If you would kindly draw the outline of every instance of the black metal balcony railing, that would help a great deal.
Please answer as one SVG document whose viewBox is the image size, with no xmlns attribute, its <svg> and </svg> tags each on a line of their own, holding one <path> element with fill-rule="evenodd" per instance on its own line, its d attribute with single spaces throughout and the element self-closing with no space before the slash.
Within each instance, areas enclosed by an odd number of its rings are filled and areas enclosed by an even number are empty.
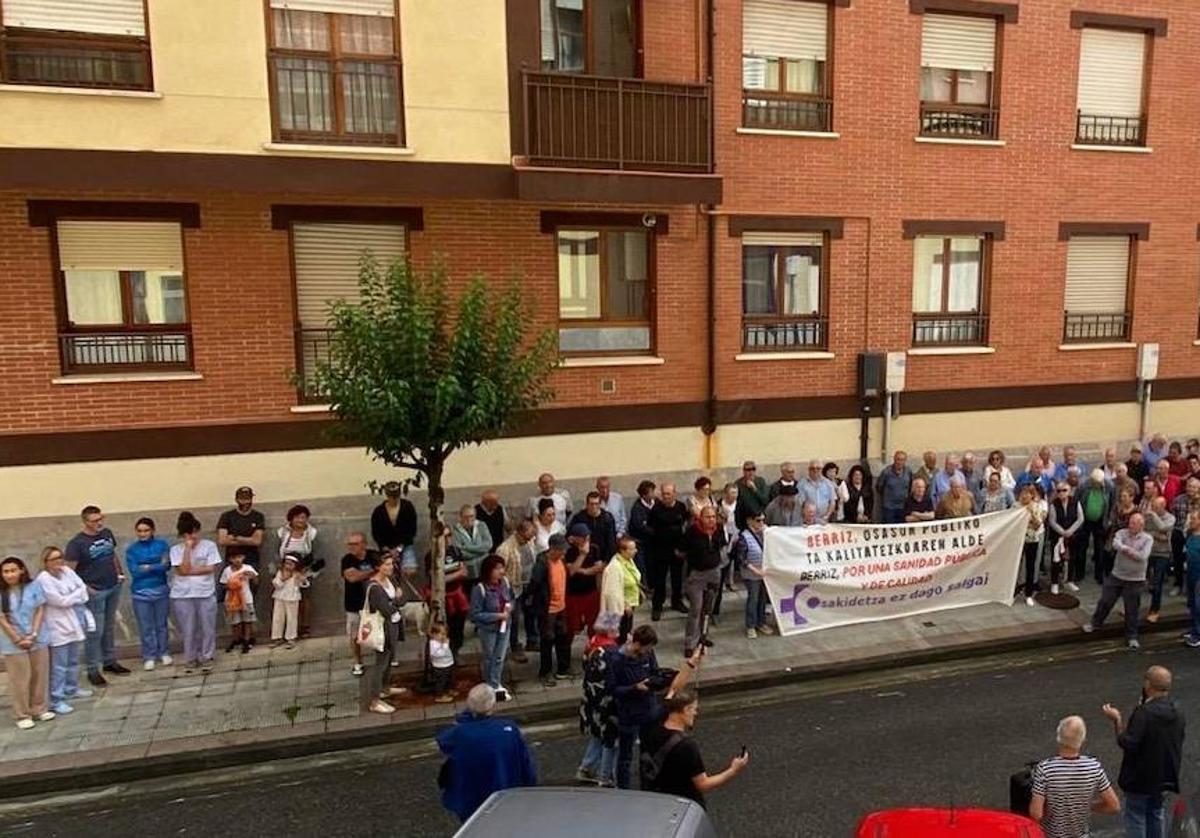
<svg viewBox="0 0 1200 838">
<path fill-rule="evenodd" d="M 1085 114 L 1078 111 L 1076 142 L 1082 144 L 1125 146 L 1145 146 L 1145 131 L 1146 121 L 1145 117 L 1123 117 Z"/>
<path fill-rule="evenodd" d="M 319 361 L 328 360 L 332 339 L 332 330 L 327 328 L 316 329 L 299 328 L 295 331 L 297 370 L 301 383 L 299 387 L 299 395 L 301 403 L 322 403 L 326 397 L 311 383 L 311 376 Z"/>
<path fill-rule="evenodd" d="M 148 90 L 150 86 L 150 59 L 148 43 L 137 39 L 115 39 L 36 35 L 10 32 L 0 36 L 0 51 L 4 58 L 1 78 L 5 83 L 114 89 Z"/>
<path fill-rule="evenodd" d="M 967 313 L 957 313 L 943 314 L 913 314 L 912 345 L 916 347 L 929 346 L 987 346 L 989 319 L 987 314 Z"/>
<path fill-rule="evenodd" d="M 921 119 L 920 132 L 921 136 L 967 139 L 995 139 L 997 135 L 998 111 L 989 107 L 926 103 L 922 103 L 920 114 Z"/>
<path fill-rule="evenodd" d="M 1085 343 L 1128 342 L 1131 332 L 1132 314 L 1128 312 L 1116 313 L 1078 313 L 1066 312 L 1064 318 L 1063 343 Z"/>
<path fill-rule="evenodd" d="M 801 98 L 757 90 L 743 92 L 743 105 L 742 126 L 748 128 L 820 132 L 831 131 L 832 100 L 816 98 Z"/>
<path fill-rule="evenodd" d="M 533 165 L 644 171 L 711 172 L 712 160 L 709 125 L 711 118 L 711 89 L 705 84 L 685 84 L 570 74 L 525 72 L 524 76 L 526 156 Z"/>
<path fill-rule="evenodd" d="M 144 332 L 78 332 L 59 335 L 63 373 L 147 370 L 186 370 L 192 367 L 191 333 L 178 331 L 148 331 Z"/>
<path fill-rule="evenodd" d="M 828 318 L 823 316 L 810 316 L 785 319 L 774 319 L 767 321 L 743 321 L 742 340 L 743 349 L 750 351 L 790 351 L 825 350 L 828 345 Z"/>
</svg>

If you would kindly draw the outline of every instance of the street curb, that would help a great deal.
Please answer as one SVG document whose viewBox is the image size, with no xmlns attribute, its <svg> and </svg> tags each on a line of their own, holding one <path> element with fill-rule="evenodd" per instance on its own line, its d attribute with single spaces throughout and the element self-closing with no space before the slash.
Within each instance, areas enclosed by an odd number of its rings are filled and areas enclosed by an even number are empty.
<svg viewBox="0 0 1200 838">
<path fill-rule="evenodd" d="M 453 720 L 448 718 L 366 726 L 361 728 L 299 735 L 282 735 L 272 740 L 241 744 L 224 744 L 207 748 L 188 748 L 175 753 L 125 758 L 98 759 L 104 752 L 94 752 L 89 759 L 71 767 L 61 767 L 62 756 L 24 761 L 25 770 L 0 780 L 0 800 L 77 791 L 96 787 L 359 748 L 432 739 L 435 733 Z M 901 655 L 884 654 L 838 663 L 774 668 L 755 676 L 729 675 L 704 679 L 703 690 L 706 695 L 723 695 L 775 687 L 794 682 L 886 671 L 982 656 L 1073 645 L 1124 636 L 1120 625 L 1087 634 L 1076 628 L 912 652 Z M 527 726 L 576 718 L 579 701 L 578 690 L 570 690 L 570 697 L 526 709 L 515 706 L 503 715 Z M 1185 614 L 1167 617 L 1141 631 L 1146 635 L 1178 631 L 1190 625 L 1190 618 Z M 191 742 L 208 737 L 216 741 L 226 738 L 220 734 L 180 741 Z M 59 762 L 57 767 L 39 768 L 38 762 Z"/>
</svg>

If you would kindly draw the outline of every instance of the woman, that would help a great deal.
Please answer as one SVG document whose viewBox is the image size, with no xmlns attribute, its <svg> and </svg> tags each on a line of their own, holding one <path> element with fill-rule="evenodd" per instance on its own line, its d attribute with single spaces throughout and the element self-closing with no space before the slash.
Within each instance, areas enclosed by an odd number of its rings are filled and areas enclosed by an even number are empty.
<svg viewBox="0 0 1200 838">
<path fill-rule="evenodd" d="M 705 476 L 701 476 L 694 481 L 694 493 L 688 500 L 689 511 L 693 519 L 698 519 L 703 509 L 716 506 L 711 493 L 712 483 L 711 479 Z"/>
<path fill-rule="evenodd" d="M 1081 562 L 1071 557 L 1076 554 L 1075 536 L 1084 523 L 1084 517 L 1081 505 L 1073 494 L 1070 486 L 1064 481 L 1056 484 L 1054 498 L 1048 509 L 1047 525 L 1051 540 L 1051 583 L 1057 584 L 1064 564 L 1068 569 L 1068 582 L 1073 585 L 1082 580 L 1084 569 Z M 1060 541 L 1063 547 L 1060 561 L 1054 561 L 1056 557 L 1055 550 Z"/>
<path fill-rule="evenodd" d="M 511 697 L 501 681 L 505 657 L 510 644 L 508 632 L 511 628 L 511 618 L 513 610 L 513 595 L 511 586 L 505 577 L 505 561 L 499 556 L 492 554 L 484 558 L 480 566 L 480 580 L 472 589 L 470 600 L 470 617 L 476 628 L 482 651 L 481 666 L 482 680 L 495 691 L 497 701 L 506 701 Z"/>
<path fill-rule="evenodd" d="M 142 657 L 145 671 L 152 671 L 158 661 L 167 666 L 172 663 L 168 643 L 168 620 L 170 597 L 168 574 L 170 567 L 170 546 L 166 541 L 155 536 L 155 522 L 147 517 L 141 517 L 135 524 L 136 541 L 128 545 L 125 556 L 131 579 L 131 602 L 139 625 Z"/>
<path fill-rule="evenodd" d="M 857 464 L 851 467 L 846 480 L 841 486 L 840 496 L 842 500 L 842 520 L 848 523 L 858 523 L 863 524 L 872 522 L 873 508 L 873 493 L 870 483 L 866 478 L 865 470 L 861 465 Z"/>
<path fill-rule="evenodd" d="M 178 542 L 170 548 L 169 555 L 172 571 L 169 596 L 172 610 L 182 640 L 185 667 L 209 666 L 215 654 L 216 632 L 216 573 L 222 562 L 215 543 L 200 537 L 201 524 L 190 511 L 180 512 L 177 523 Z"/>
<path fill-rule="evenodd" d="M 733 559 L 733 553 L 731 548 L 736 542 L 738 536 L 737 515 L 737 506 L 739 491 L 736 483 L 727 483 L 724 488 L 722 496 L 717 508 L 718 516 L 725 533 L 726 545 L 726 556 L 722 566 L 722 585 L 725 592 L 734 592 L 734 578 L 740 576 L 739 569 Z"/>
<path fill-rule="evenodd" d="M 1032 484 L 1025 484 L 1020 489 L 1018 503 L 1028 514 L 1023 550 L 1025 576 L 1024 589 L 1027 605 L 1034 606 L 1033 594 L 1036 588 L 1037 574 L 1045 517 L 1042 507 L 1037 501 L 1036 492 Z"/>
<path fill-rule="evenodd" d="M 49 628 L 45 624 L 45 598 L 41 585 L 31 579 L 25 564 L 18 558 L 10 556 L 0 562 L 0 649 L 8 676 L 9 692 L 13 716 L 19 729 L 26 730 L 35 727 L 35 721 L 50 721 L 57 715 L 47 707 L 49 656 L 46 645 L 49 637 Z"/>
<path fill-rule="evenodd" d="M 398 591 L 392 579 L 396 567 L 392 554 L 386 553 L 367 584 L 366 601 L 369 612 L 383 615 L 384 635 L 384 650 L 375 654 L 375 671 L 369 674 L 366 681 L 373 694 L 368 709 L 372 712 L 386 714 L 394 713 L 396 708 L 384 699 L 407 694 L 407 689 L 390 686 L 390 671 L 402 630 L 402 618 L 400 609 L 404 595 Z"/>
<path fill-rule="evenodd" d="M 912 523 L 930 521 L 934 520 L 935 512 L 932 500 L 927 491 L 927 485 L 924 479 L 917 477 L 911 481 L 910 494 L 906 500 L 903 512 L 905 522 Z"/>
<path fill-rule="evenodd" d="M 822 468 L 822 476 L 833 485 L 838 500 L 835 504 L 831 522 L 843 522 L 844 505 L 847 499 L 845 482 L 840 479 L 840 468 L 836 462 L 825 462 Z"/>
<path fill-rule="evenodd" d="M 1186 522 L 1185 557 L 1185 568 L 1187 576 L 1186 601 L 1190 616 L 1190 629 L 1185 643 L 1192 648 L 1200 647 L 1200 576 L 1200 513 L 1192 512 Z"/>
<path fill-rule="evenodd" d="M 984 470 L 984 477 L 985 481 L 994 473 L 999 476 L 1001 488 L 1015 490 L 1016 482 L 1010 470 L 1005 464 L 1005 454 L 999 450 L 994 450 L 989 453 L 987 464 Z"/>
<path fill-rule="evenodd" d="M 604 570 L 601 582 L 601 614 L 609 613 L 619 615 L 618 643 L 624 645 L 632 626 L 635 609 L 642 601 L 641 586 L 641 574 L 636 564 L 635 558 L 637 551 L 636 541 L 628 536 L 623 536 L 618 539 L 618 550 Z"/>
<path fill-rule="evenodd" d="M 767 593 L 765 586 L 763 567 L 765 522 L 764 515 L 760 512 L 747 515 L 747 528 L 741 532 L 735 550 L 739 555 L 743 570 L 743 582 L 747 591 L 747 599 L 745 607 L 745 631 L 747 639 L 756 639 L 759 634 L 769 635 L 775 632 L 766 622 Z"/>
<path fill-rule="evenodd" d="M 87 612 L 84 606 L 88 599 L 87 587 L 74 570 L 67 566 L 62 551 L 56 547 L 46 547 L 41 554 L 42 571 L 37 578 L 46 600 L 45 621 L 49 628 L 50 665 L 49 692 L 51 711 L 61 715 L 73 712 L 73 708 L 66 700 L 75 697 L 86 698 L 93 694 L 92 689 L 79 689 L 78 680 L 80 654 L 87 635 L 80 615 Z"/>
<path fill-rule="evenodd" d="M 445 582 L 446 620 L 447 631 L 451 650 L 457 663 L 459 652 L 464 642 L 465 626 L 469 610 L 469 598 L 465 587 L 467 582 L 467 570 L 460 553 L 456 547 L 449 542 L 449 529 L 447 528 L 442 536 L 447 542 L 444 549 L 443 574 Z M 432 551 L 425 555 L 425 569 L 427 577 L 432 579 Z M 427 587 L 423 589 L 424 601 L 431 601 L 432 589 Z"/>
<path fill-rule="evenodd" d="M 536 528 L 535 540 L 537 553 L 545 552 L 549 547 L 549 540 L 551 536 L 565 533 L 565 526 L 557 519 L 557 515 L 552 498 L 541 498 L 538 503 L 538 515 L 535 522 Z"/>
<path fill-rule="evenodd" d="M 610 662 L 618 647 L 619 614 L 601 611 L 593 627 L 594 631 L 583 653 L 583 697 L 580 704 L 580 731 L 589 737 L 589 743 L 576 774 L 576 780 L 585 783 L 593 783 L 603 788 L 614 788 L 617 741 L 617 726 L 612 694 L 607 687 L 607 675 Z"/>
<path fill-rule="evenodd" d="M 1012 490 L 1003 486 L 1001 474 L 997 471 L 991 471 L 987 474 L 986 483 L 986 488 L 981 496 L 980 513 L 987 513 L 1001 511 L 1012 508 L 1016 502 L 1013 496 Z"/>
<path fill-rule="evenodd" d="M 279 528 L 277 532 L 279 543 L 278 555 L 280 562 L 288 554 L 296 558 L 299 569 L 311 580 L 314 576 L 314 556 L 315 542 L 319 531 L 309 523 L 311 513 L 308 507 L 302 504 L 296 504 L 289 508 L 286 514 L 287 525 Z M 299 609 L 299 637 L 304 638 L 309 635 L 309 600 L 312 588 L 310 586 L 303 589 Z"/>
<path fill-rule="evenodd" d="M 1098 565 L 1094 570 L 1095 581 L 1099 584 L 1103 584 L 1104 580 L 1111 572 L 1115 562 L 1116 553 L 1113 544 L 1114 537 L 1117 532 L 1127 527 L 1130 516 L 1139 510 L 1136 501 L 1136 490 L 1135 485 L 1122 487 L 1118 492 L 1117 501 L 1110 515 L 1110 522 L 1107 530 L 1103 574 Z"/>
</svg>

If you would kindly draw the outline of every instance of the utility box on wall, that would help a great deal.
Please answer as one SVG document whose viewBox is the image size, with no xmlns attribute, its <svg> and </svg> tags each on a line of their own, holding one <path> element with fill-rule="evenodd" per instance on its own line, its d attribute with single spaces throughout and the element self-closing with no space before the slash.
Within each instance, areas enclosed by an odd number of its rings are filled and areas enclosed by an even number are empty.
<svg viewBox="0 0 1200 838">
<path fill-rule="evenodd" d="M 888 393 L 899 393 L 905 390 L 907 353 L 903 351 L 887 352 L 886 359 L 886 365 L 885 388 Z"/>
<path fill-rule="evenodd" d="M 885 368 L 886 364 L 884 353 L 860 353 L 858 357 L 858 370 L 859 396 L 865 398 L 874 398 L 879 396 L 883 393 L 885 384 Z"/>
<path fill-rule="evenodd" d="M 1144 343 L 1139 346 L 1137 370 L 1137 378 L 1142 381 L 1153 381 L 1157 377 L 1159 357 L 1159 343 Z"/>
</svg>

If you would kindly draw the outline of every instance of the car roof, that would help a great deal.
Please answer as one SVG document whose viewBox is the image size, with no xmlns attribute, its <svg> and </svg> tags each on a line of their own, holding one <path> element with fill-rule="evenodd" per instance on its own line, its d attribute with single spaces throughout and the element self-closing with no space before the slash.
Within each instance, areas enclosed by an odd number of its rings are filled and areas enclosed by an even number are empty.
<svg viewBox="0 0 1200 838">
<path fill-rule="evenodd" d="M 520 835 L 525 838 L 611 838 L 615 835 L 642 838 L 714 838 L 716 834 L 702 807 L 688 799 L 662 794 L 624 790 L 545 786 L 502 790 L 491 795 L 457 833 L 455 838 L 471 838 L 478 836 Z"/>
<path fill-rule="evenodd" d="M 1029 818 L 1009 812 L 981 809 L 904 808 L 875 812 L 863 818 L 856 833 L 857 838 L 1045 838 L 1042 829 Z"/>
</svg>

